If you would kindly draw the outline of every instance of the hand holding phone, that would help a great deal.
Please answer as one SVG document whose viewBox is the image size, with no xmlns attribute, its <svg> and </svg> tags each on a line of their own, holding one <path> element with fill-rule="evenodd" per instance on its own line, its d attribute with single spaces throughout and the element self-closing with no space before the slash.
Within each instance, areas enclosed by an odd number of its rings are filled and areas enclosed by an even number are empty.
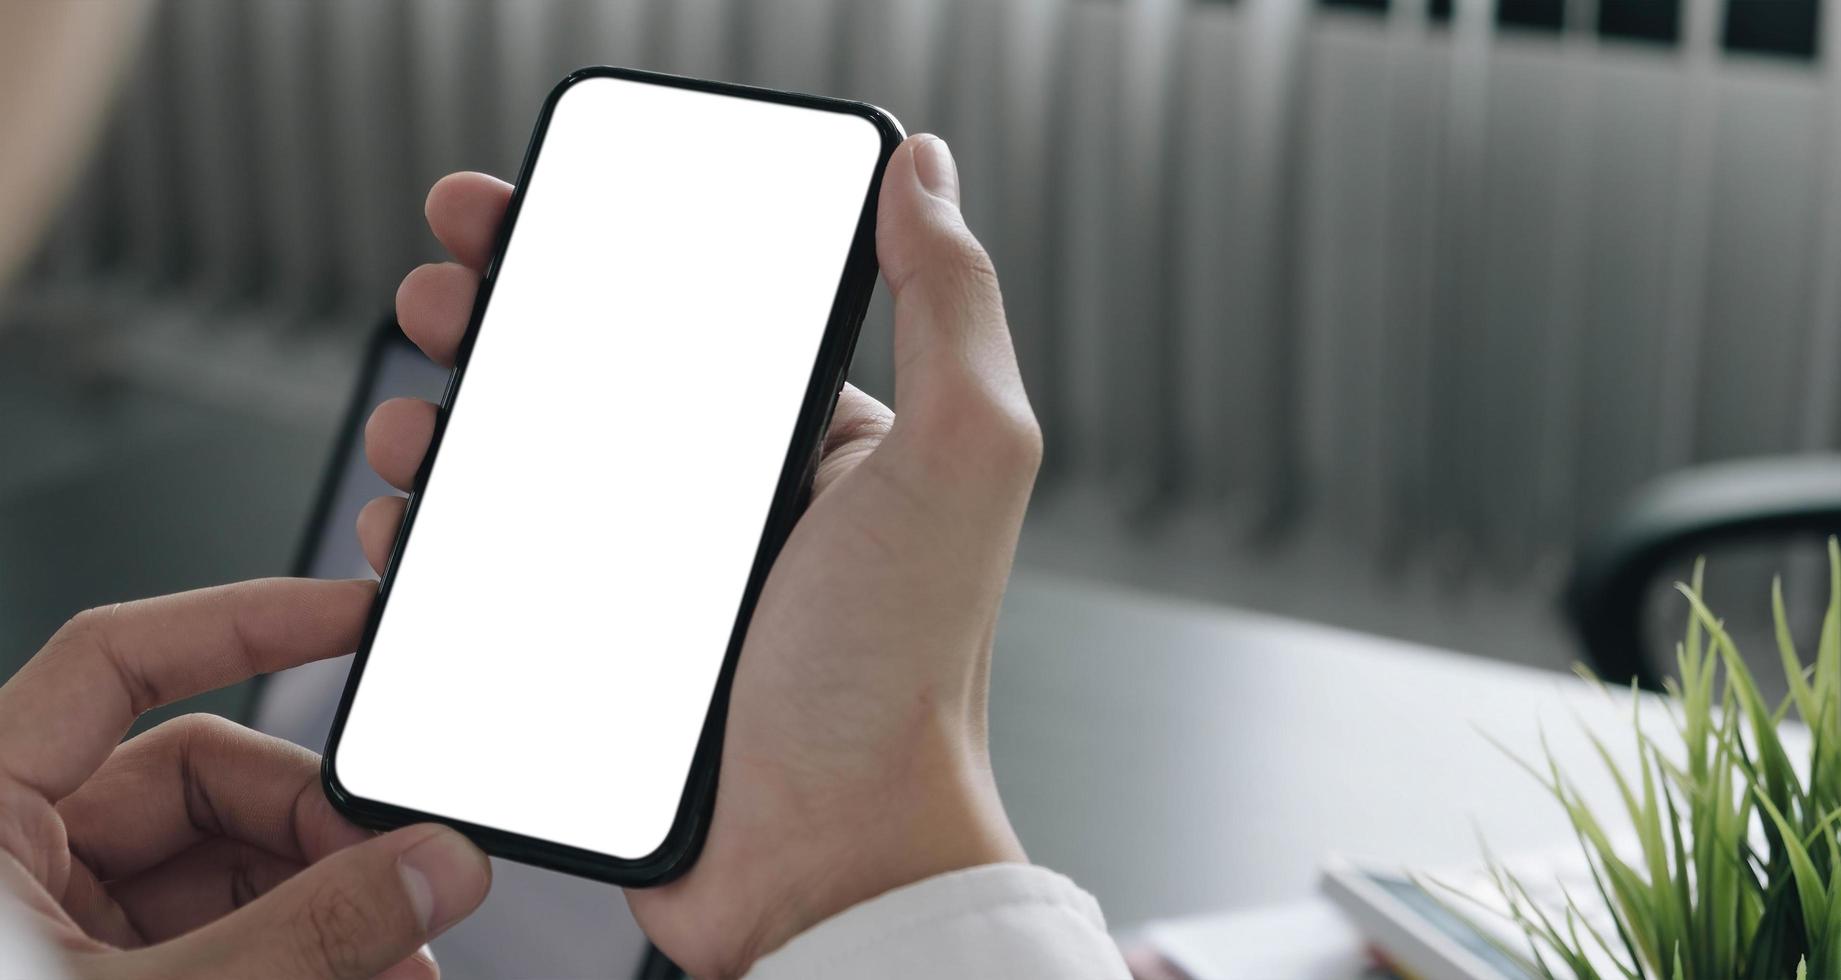
<svg viewBox="0 0 1841 980">
<path fill-rule="evenodd" d="M 431 819 L 451 824 L 497 856 L 627 885 L 654 885 L 683 873 L 697 857 L 713 805 L 729 684 L 765 573 L 799 513 L 874 281 L 873 206 L 883 163 L 899 141 L 900 126 L 879 109 L 858 103 L 610 68 L 574 72 L 546 100 L 472 310 L 423 467 L 331 727 L 324 758 L 327 796 L 354 821 L 382 829 Z M 533 472 L 550 470 L 553 506 L 528 508 Z M 681 398 L 691 375 L 708 382 L 698 399 Z M 680 428 L 702 433 L 702 443 L 683 443 Z"/>
<path fill-rule="evenodd" d="M 896 308 L 897 413 L 847 386 L 839 397 L 807 507 L 772 565 L 737 664 L 713 819 L 702 856 L 686 876 L 661 887 L 628 892 L 632 908 L 653 940 L 695 975 L 732 975 L 821 919 L 894 887 L 960 867 L 1023 858 L 991 780 L 985 740 L 985 697 L 992 631 L 1042 445 L 1021 385 L 991 264 L 959 216 L 957 176 L 945 144 L 921 135 L 904 142 L 887 163 L 880 194 L 875 247 Z M 438 361 L 451 362 L 511 188 L 481 175 L 456 175 L 439 184 L 429 198 L 430 227 L 459 262 L 420 268 L 407 277 L 398 295 L 398 316 L 409 335 Z M 434 411 L 424 403 L 397 401 L 381 406 L 367 431 L 371 460 L 386 480 L 411 487 L 433 429 Z M 359 529 L 374 566 L 384 566 L 404 508 L 400 498 L 384 498 L 365 510 Z M 687 447 L 707 444 L 707 432 L 677 430 Z M 691 401 L 706 394 L 688 377 L 678 396 Z M 671 471 L 647 468 L 633 478 L 671 481 Z M 673 412 L 660 407 L 658 425 L 671 426 Z"/>
</svg>

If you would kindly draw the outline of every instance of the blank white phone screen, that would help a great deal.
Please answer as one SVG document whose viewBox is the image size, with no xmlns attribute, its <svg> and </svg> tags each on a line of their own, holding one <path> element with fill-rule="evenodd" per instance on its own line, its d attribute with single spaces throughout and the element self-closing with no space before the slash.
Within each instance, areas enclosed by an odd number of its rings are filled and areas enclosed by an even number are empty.
<svg viewBox="0 0 1841 980">
<path fill-rule="evenodd" d="M 568 87 L 555 107 L 335 755 L 338 779 L 356 796 L 628 859 L 656 852 L 671 829 L 881 149 L 879 129 L 861 116 L 608 77 L 589 77 Z"/>
</svg>

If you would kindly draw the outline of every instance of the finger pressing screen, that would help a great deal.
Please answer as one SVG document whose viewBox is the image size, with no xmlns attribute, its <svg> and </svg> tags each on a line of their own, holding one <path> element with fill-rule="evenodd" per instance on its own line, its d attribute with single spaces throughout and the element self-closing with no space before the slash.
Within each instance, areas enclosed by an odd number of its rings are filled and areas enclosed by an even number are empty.
<svg viewBox="0 0 1841 980">
<path fill-rule="evenodd" d="M 147 599 L 89 611 L 74 618 L 0 690 L 0 772 L 54 801 L 72 794 L 107 758 L 137 716 L 150 708 L 266 673 L 341 655 L 355 650 L 375 592 L 373 582 L 265 579 Z"/>
</svg>

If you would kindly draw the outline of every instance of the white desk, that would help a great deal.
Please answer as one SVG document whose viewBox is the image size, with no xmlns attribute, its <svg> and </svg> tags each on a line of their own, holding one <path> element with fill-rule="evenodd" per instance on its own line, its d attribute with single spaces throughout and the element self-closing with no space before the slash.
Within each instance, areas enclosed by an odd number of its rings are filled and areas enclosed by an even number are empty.
<svg viewBox="0 0 1841 980">
<path fill-rule="evenodd" d="M 1460 863 L 1474 857 L 1473 813 L 1504 852 L 1567 841 L 1562 818 L 1541 790 L 1469 727 L 1472 720 L 1523 751 L 1534 752 L 1537 716 L 1546 718 L 1556 752 L 1574 760 L 1587 750 L 1563 705 L 1603 720 L 1616 709 L 1571 678 L 1282 619 L 1141 596 L 1020 572 L 999 627 L 991 709 L 994 764 L 1007 807 L 1033 860 L 1066 873 L 1098 895 L 1116 931 L 1151 919 L 1311 896 L 1320 857 L 1329 850 L 1422 863 Z M 640 940 L 617 890 L 584 880 L 497 861 L 498 876 L 485 908 L 434 944 L 447 976 L 457 979 L 508 975 L 626 976 Z M 302 668 L 270 720 L 278 733 L 317 745 L 344 675 L 343 662 Z M 1586 792 L 1604 792 L 1609 782 L 1583 778 Z"/>
<path fill-rule="evenodd" d="M 1152 598 L 1022 574 L 1013 585 L 999 631 L 991 708 L 994 764 L 1006 804 L 1033 860 L 1069 874 L 1099 897 L 1115 931 L 1158 917 L 1294 900 L 1314 894 L 1318 862 L 1329 851 L 1428 865 L 1466 864 L 1477 856 L 1474 826 L 1501 852 L 1537 850 L 1571 841 L 1563 816 L 1544 790 L 1484 738 L 1480 728 L 1522 754 L 1537 755 L 1539 726 L 1589 799 L 1613 793 L 1574 717 L 1574 712 L 1627 752 L 1629 699 L 1607 697 L 1575 678 L 1283 619 Z"/>
</svg>

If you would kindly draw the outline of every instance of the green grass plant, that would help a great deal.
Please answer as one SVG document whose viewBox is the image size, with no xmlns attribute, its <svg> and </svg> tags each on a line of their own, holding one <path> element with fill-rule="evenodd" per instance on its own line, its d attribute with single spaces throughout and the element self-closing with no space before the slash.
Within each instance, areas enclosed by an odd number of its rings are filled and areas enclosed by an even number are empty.
<svg viewBox="0 0 1841 980">
<path fill-rule="evenodd" d="M 1685 636 L 1676 649 L 1678 679 L 1670 681 L 1666 703 L 1679 744 L 1664 745 L 1637 726 L 1637 763 L 1620 765 L 1594 736 L 1600 757 L 1615 779 L 1620 799 L 1608 809 L 1590 807 L 1551 755 L 1528 767 L 1564 809 L 1590 869 L 1597 895 L 1568 895 L 1564 915 L 1543 912 L 1516 876 L 1491 858 L 1491 872 L 1537 968 L 1547 977 L 1592 980 L 1773 980 L 1780 978 L 1841 978 L 1841 546 L 1829 539 L 1829 604 L 1809 663 L 1800 654 L 1788 626 L 1781 580 L 1773 582 L 1772 605 L 1779 658 L 1789 692 L 1779 704 L 1767 703 L 1732 637 L 1703 600 L 1703 566 L 1697 565 L 1692 582 L 1677 586 L 1689 604 Z M 1791 717 L 1809 728 L 1808 749 L 1794 760 L 1780 733 Z M 1591 928 L 1581 902 L 1606 903 L 1616 926 L 1609 930 Z"/>
</svg>

